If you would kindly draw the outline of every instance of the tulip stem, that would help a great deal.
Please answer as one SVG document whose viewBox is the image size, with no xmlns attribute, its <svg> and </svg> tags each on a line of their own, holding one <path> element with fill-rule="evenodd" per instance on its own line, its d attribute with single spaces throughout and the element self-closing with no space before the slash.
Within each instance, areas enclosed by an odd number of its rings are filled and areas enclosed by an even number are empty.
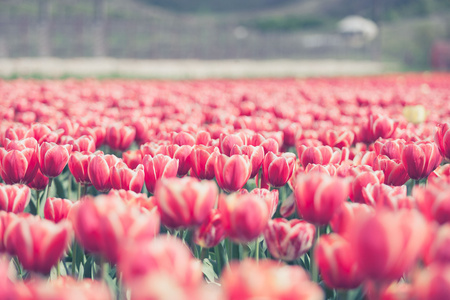
<svg viewBox="0 0 450 300">
<path fill-rule="evenodd" d="M 255 241 L 255 259 L 258 264 L 259 262 L 259 242 L 258 237 Z"/>
<path fill-rule="evenodd" d="M 72 245 L 72 276 L 75 277 L 76 275 L 76 267 L 77 265 L 76 260 L 77 250 L 76 252 L 77 247 L 75 239 Z"/>
<path fill-rule="evenodd" d="M 414 183 L 415 185 L 420 186 L 420 180 L 415 180 Z"/>
<path fill-rule="evenodd" d="M 217 268 L 218 276 L 220 275 L 222 268 L 221 263 L 221 259 L 220 254 L 219 247 L 217 244 L 214 248 L 215 253 L 216 257 Z"/>
<path fill-rule="evenodd" d="M 39 211 L 40 197 L 40 191 L 38 190 L 36 190 L 36 215 L 39 215 Z"/>
<path fill-rule="evenodd" d="M 346 290 L 339 290 L 338 293 L 338 300 L 345 300 L 349 299 L 349 292 Z"/>
<path fill-rule="evenodd" d="M 318 225 L 316 225 L 316 238 L 314 243 L 314 247 L 311 251 L 310 258 L 310 265 L 311 275 L 313 282 L 319 282 L 319 279 L 318 266 L 313 253 L 318 241 L 320 237 L 320 226 Z"/>
<path fill-rule="evenodd" d="M 56 266 L 57 278 L 60 277 L 61 273 L 60 275 L 60 262 L 59 259 Z"/>
<path fill-rule="evenodd" d="M 77 200 L 80 200 L 81 196 L 81 186 L 82 186 L 80 182 L 78 185 Z"/>
</svg>

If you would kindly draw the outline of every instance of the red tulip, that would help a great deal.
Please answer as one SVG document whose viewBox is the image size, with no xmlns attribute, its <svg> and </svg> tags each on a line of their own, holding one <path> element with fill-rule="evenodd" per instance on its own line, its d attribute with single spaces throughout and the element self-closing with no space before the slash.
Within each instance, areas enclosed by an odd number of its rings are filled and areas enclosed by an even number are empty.
<svg viewBox="0 0 450 300">
<path fill-rule="evenodd" d="M 142 164 L 143 156 L 140 150 L 138 149 L 136 150 L 129 150 L 122 153 L 122 158 L 124 162 L 130 169 L 134 169 L 140 164 Z"/>
<path fill-rule="evenodd" d="M 389 140 L 387 141 L 379 140 L 374 143 L 374 149 L 378 156 L 379 155 L 384 155 L 391 159 L 396 159 L 401 160 L 402 158 L 402 153 L 406 143 L 405 141 L 401 139 L 396 139 L 398 140 Z"/>
<path fill-rule="evenodd" d="M 36 149 L 38 146 L 36 140 L 33 138 L 28 138 L 20 141 L 9 141 L 5 148 L 0 148 L 0 173 L 2 178 L 5 183 L 10 184 L 20 183 L 27 184 L 31 182 L 39 169 L 39 163 Z"/>
<path fill-rule="evenodd" d="M 268 152 L 265 156 L 263 163 L 263 179 L 264 183 L 267 183 L 273 187 L 280 187 L 285 185 L 293 174 L 296 159 L 295 154 L 287 152 L 280 155 L 277 155 L 272 152 Z M 264 184 L 261 185 L 264 187 Z"/>
<path fill-rule="evenodd" d="M 360 203 L 344 202 L 334 215 L 330 223 L 331 228 L 333 232 L 337 233 L 347 239 L 351 229 L 351 227 L 356 218 L 363 216 L 369 216 L 375 214 L 375 209 L 369 205 Z"/>
<path fill-rule="evenodd" d="M 270 217 L 274 217 L 273 216 L 276 212 L 279 200 L 279 194 L 278 190 L 273 190 L 271 191 L 267 189 L 263 188 L 256 188 L 249 192 L 244 189 L 242 189 L 238 192 L 241 194 L 253 194 L 258 196 L 262 199 L 264 200 L 267 205 Z"/>
<path fill-rule="evenodd" d="M 407 197 L 407 193 L 406 186 L 393 187 L 383 184 L 368 184 L 366 187 L 362 188 L 362 195 L 365 200 L 365 203 L 371 206 L 376 207 L 383 207 L 388 208 L 392 210 L 396 210 L 404 208 L 412 208 L 415 206 L 413 200 Z"/>
<path fill-rule="evenodd" d="M 110 176 L 111 172 L 110 169 L 115 165 L 120 162 L 120 159 L 113 155 L 105 155 L 99 154 L 101 155 L 94 155 L 90 160 L 88 166 L 88 174 L 90 181 L 97 190 L 101 192 L 105 192 L 111 189 L 111 185 Z"/>
<path fill-rule="evenodd" d="M 408 174 L 401 160 L 395 159 L 390 159 L 384 155 L 379 155 L 374 159 L 373 164 L 373 168 L 376 172 L 376 170 L 380 170 L 384 172 L 384 183 L 388 185 L 400 186 L 406 183 L 409 179 Z"/>
<path fill-rule="evenodd" d="M 434 234 L 430 236 L 430 245 L 426 248 L 424 260 L 427 265 L 432 263 L 441 264 L 446 264 L 450 263 L 450 224 L 445 224 L 436 228 Z"/>
<path fill-rule="evenodd" d="M 38 156 L 40 167 L 42 174 L 50 178 L 57 177 L 63 170 L 68 162 L 72 146 L 68 145 L 63 146 L 45 142 L 39 146 L 38 151 Z"/>
<path fill-rule="evenodd" d="M 106 135 L 105 136 L 106 142 L 113 150 L 117 150 L 124 151 L 129 148 L 132 143 L 135 139 L 136 131 L 133 127 L 129 126 L 125 126 L 121 124 L 113 124 L 108 127 L 106 131 Z"/>
<path fill-rule="evenodd" d="M 12 249 L 24 268 L 31 271 L 41 272 L 45 274 L 49 273 L 52 266 L 58 263 L 60 258 L 66 249 L 71 238 L 71 230 L 68 222 L 62 222 L 55 224 L 49 221 L 36 218 L 19 218 L 9 225 L 4 235 L 5 246 Z"/>
<path fill-rule="evenodd" d="M 279 219 L 269 220 L 268 224 L 264 232 L 264 236 L 269 252 L 274 258 L 286 261 L 292 261 L 298 259 L 312 247 L 314 241 L 315 231 L 315 226 L 302 220 L 294 219 L 289 221 L 285 219 L 277 218 Z"/>
<path fill-rule="evenodd" d="M 427 177 L 432 171 L 438 167 L 441 162 L 442 158 L 439 152 L 438 148 L 435 143 L 431 142 L 423 141 L 422 142 L 414 143 L 406 145 L 402 153 L 402 161 L 409 175 L 412 179 L 419 180 Z"/>
<path fill-rule="evenodd" d="M 111 167 L 110 172 L 110 179 L 112 188 L 117 189 L 131 190 L 137 193 L 140 193 L 144 184 L 144 169 L 143 165 L 138 165 L 136 169 L 130 169 L 124 162 L 120 162 Z"/>
<path fill-rule="evenodd" d="M 104 127 L 98 126 L 96 127 L 80 127 L 78 131 L 78 135 L 80 136 L 84 135 L 91 136 L 95 139 L 95 148 L 99 148 L 103 145 L 105 138 L 106 133 L 106 129 Z"/>
<path fill-rule="evenodd" d="M 0 183 L 0 210 L 3 210 L 7 212 L 11 212 L 16 213 L 23 212 L 25 208 L 28 204 L 30 200 L 31 194 L 30 190 L 27 186 L 21 185 L 4 185 Z"/>
<path fill-rule="evenodd" d="M 318 164 L 323 165 L 332 164 L 336 164 L 340 163 L 341 159 L 341 151 L 333 150 L 331 147 L 327 146 L 308 147 L 301 145 L 297 150 L 301 162 L 304 167 L 307 167 L 308 164 Z"/>
<path fill-rule="evenodd" d="M 194 146 L 196 141 L 196 139 L 190 134 L 186 132 L 182 132 L 178 133 L 174 133 L 172 137 L 172 143 L 181 146 L 186 145 L 190 146 Z"/>
<path fill-rule="evenodd" d="M 219 187 L 228 192 L 236 191 L 242 188 L 247 182 L 251 175 L 251 166 L 250 161 L 248 157 L 243 155 L 234 155 L 230 157 L 223 154 L 216 156 L 215 169 L 215 176 Z"/>
<path fill-rule="evenodd" d="M 75 203 L 67 199 L 56 198 L 52 197 L 53 198 L 48 198 L 45 203 L 44 210 L 44 215 L 45 219 L 52 221 L 55 223 L 58 223 L 63 220 L 67 219 L 68 216 L 74 204 Z"/>
<path fill-rule="evenodd" d="M 178 239 L 171 237 L 162 236 L 154 239 L 150 242 L 140 243 L 132 243 L 122 249 L 121 258 L 118 264 L 118 270 L 122 273 L 125 283 L 131 283 L 152 274 L 161 276 L 166 275 L 170 275 L 173 280 L 184 287 L 198 287 L 201 283 L 203 279 L 200 261 L 194 259 L 189 249 Z"/>
<path fill-rule="evenodd" d="M 348 130 L 343 130 L 339 131 L 330 129 L 325 131 L 321 134 L 321 140 L 324 144 L 325 145 L 338 148 L 349 147 L 352 145 L 355 138 L 355 134 L 352 131 Z"/>
<path fill-rule="evenodd" d="M 95 141 L 94 137 L 84 135 L 75 140 L 68 141 L 67 145 L 68 144 L 69 144 L 73 146 L 72 151 L 84 152 L 88 152 L 92 153 L 96 151 Z"/>
<path fill-rule="evenodd" d="M 360 268 L 357 262 L 354 250 L 351 244 L 345 239 L 339 235 L 332 233 L 332 234 L 321 236 L 317 245 L 314 251 L 314 257 L 316 258 L 320 273 L 327 286 L 336 289 L 353 289 L 358 287 L 362 283 L 364 278 L 361 273 Z"/>
<path fill-rule="evenodd" d="M 155 196 L 158 207 L 161 214 L 161 222 L 165 225 L 172 228 L 186 228 L 201 225 L 210 214 L 216 202 L 218 194 L 217 186 L 211 181 L 203 181 L 201 182 L 194 178 L 187 177 L 182 179 L 174 178 L 162 179 L 157 184 L 155 190 Z"/>
<path fill-rule="evenodd" d="M 242 146 L 246 144 L 246 137 L 242 134 L 234 134 L 228 135 L 222 134 L 221 133 L 219 142 L 221 153 L 228 156 L 231 156 L 231 149 L 235 146 L 241 147 Z"/>
<path fill-rule="evenodd" d="M 419 300 L 440 299 L 447 299 L 450 292 L 450 265 L 446 264 L 434 264 L 424 269 L 423 269 L 417 273 L 413 280 L 413 288 L 412 295 L 415 297 L 413 298 Z"/>
<path fill-rule="evenodd" d="M 236 144 L 231 150 L 231 155 L 239 154 L 240 155 L 247 155 L 250 160 L 252 168 L 252 172 L 250 178 L 252 178 L 258 175 L 260 169 L 264 159 L 264 150 L 262 146 L 248 146 L 246 145 L 239 147 Z"/>
<path fill-rule="evenodd" d="M 27 184 L 28 187 L 37 191 L 41 191 L 45 189 L 49 183 L 49 178 L 43 175 L 39 168 L 34 178 L 31 182 Z"/>
<path fill-rule="evenodd" d="M 191 168 L 191 160 L 190 156 L 194 147 L 187 145 L 180 146 L 176 145 L 168 145 L 166 148 L 167 155 L 174 159 L 177 159 L 179 164 L 177 175 L 182 177 L 183 176 L 184 176 L 188 173 Z"/>
<path fill-rule="evenodd" d="M 450 159 L 450 136 L 449 132 L 450 127 L 450 123 L 444 123 L 442 124 L 438 124 L 436 127 L 436 132 L 434 136 L 434 140 L 442 156 L 448 160 Z"/>
<path fill-rule="evenodd" d="M 68 163 L 68 167 L 76 182 L 85 185 L 91 184 L 88 171 L 89 163 L 94 155 L 86 152 L 73 152 L 70 157 Z"/>
<path fill-rule="evenodd" d="M 124 201 L 127 205 L 132 206 L 138 207 L 140 211 L 145 213 L 148 212 L 152 212 L 156 207 L 156 201 L 154 197 L 148 197 L 146 194 L 138 193 L 128 190 L 111 190 L 108 195 L 115 196 L 113 197 L 118 197 Z"/>
<path fill-rule="evenodd" d="M 213 209 L 206 220 L 196 229 L 195 228 L 193 239 L 196 244 L 204 248 L 211 248 L 217 245 L 225 238 L 226 234 L 221 214 L 217 209 Z"/>
<path fill-rule="evenodd" d="M 38 144 L 41 144 L 45 142 L 52 143 L 56 143 L 64 132 L 65 131 L 61 129 L 53 131 L 51 128 L 44 124 L 40 123 L 36 123 L 31 126 L 30 130 L 26 133 L 25 137 L 28 138 L 33 138 L 37 140 Z"/>
<path fill-rule="evenodd" d="M 194 146 L 192 151 L 190 155 L 190 159 L 192 168 L 191 176 L 195 177 L 199 179 L 206 179 L 210 180 L 214 178 L 215 174 L 214 173 L 214 169 L 216 158 L 220 153 L 218 148 L 214 146 L 207 147 L 200 145 L 198 146 Z"/>
<path fill-rule="evenodd" d="M 381 171 L 366 171 L 356 175 L 351 184 L 350 198 L 353 202 L 366 203 L 362 193 L 362 189 L 369 184 L 376 184 L 384 182 L 384 173 Z"/>
<path fill-rule="evenodd" d="M 368 116 L 368 120 L 366 124 L 361 129 L 360 136 L 360 140 L 367 143 L 371 143 L 379 138 L 390 138 L 394 133 L 399 123 L 395 121 L 386 116 L 379 114 L 372 114 Z"/>
<path fill-rule="evenodd" d="M 413 210 L 402 210 L 395 212 L 381 210 L 375 216 L 363 216 L 359 218 L 352 224 L 350 242 L 354 248 L 359 266 L 364 277 L 379 282 L 389 282 L 400 278 L 403 274 L 411 269 L 414 265 L 424 249 L 429 230 L 427 224 L 421 215 L 417 212 Z"/>
<path fill-rule="evenodd" d="M 143 163 L 145 176 L 145 184 L 149 192 L 153 194 L 154 193 L 156 184 L 158 179 L 164 178 L 168 178 L 175 177 L 178 171 L 178 160 L 169 157 L 161 154 L 159 154 L 152 158 L 150 155 L 145 155 L 143 159 Z"/>
<path fill-rule="evenodd" d="M 450 222 L 450 186 L 437 182 L 430 181 L 426 188 L 418 186 L 415 186 L 412 193 L 417 203 L 419 209 L 425 217 L 429 220 L 434 220 L 441 224 L 445 223 Z"/>
<path fill-rule="evenodd" d="M 154 212 L 150 214 L 146 213 L 142 213 L 136 208 L 127 205 L 119 198 L 110 195 L 108 196 L 99 196 L 94 199 L 87 199 L 81 202 L 79 206 L 72 208 L 71 217 L 76 237 L 82 246 L 87 250 L 96 253 L 101 253 L 110 263 L 116 263 L 119 257 L 120 248 L 128 241 L 148 241 L 158 234 L 160 226 L 158 213 Z"/>
<path fill-rule="evenodd" d="M 280 265 L 276 262 L 272 260 L 263 260 L 258 263 L 250 258 L 240 262 L 233 262 L 230 266 L 230 268 L 225 270 L 221 278 L 221 282 L 225 295 L 225 299 L 236 300 L 241 299 L 245 300 L 256 299 L 299 299 L 318 300 L 324 299 L 325 295 L 321 288 L 315 283 L 310 280 L 308 275 L 301 267 L 297 266 Z"/>
<path fill-rule="evenodd" d="M 222 215 L 224 226 L 229 237 L 234 241 L 240 243 L 250 242 L 259 236 L 263 231 L 266 226 L 269 219 L 269 213 L 266 202 L 257 195 L 249 194 L 242 195 L 234 193 L 228 196 L 219 198 L 219 210 Z"/>
<path fill-rule="evenodd" d="M 349 186 L 347 182 L 340 178 L 332 177 L 319 173 L 310 173 L 298 177 L 295 186 L 294 193 L 296 201 L 297 209 L 300 215 L 307 221 L 314 224 L 324 225 L 329 223 L 335 212 L 343 202 L 347 200 L 349 193 Z"/>
</svg>

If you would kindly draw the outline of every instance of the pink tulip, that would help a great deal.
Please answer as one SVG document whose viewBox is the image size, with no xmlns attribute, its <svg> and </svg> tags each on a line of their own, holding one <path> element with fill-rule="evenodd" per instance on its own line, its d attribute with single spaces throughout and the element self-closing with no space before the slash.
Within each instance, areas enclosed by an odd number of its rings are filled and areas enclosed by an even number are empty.
<svg viewBox="0 0 450 300">
<path fill-rule="evenodd" d="M 5 185 L 0 183 L 0 210 L 8 212 L 16 213 L 23 212 L 30 200 L 31 194 L 30 190 L 27 186 L 21 185 Z"/>
<path fill-rule="evenodd" d="M 38 148 L 37 141 L 33 138 L 28 138 L 20 141 L 10 141 L 4 148 L 0 148 L 0 173 L 4 182 L 8 184 L 13 184 L 17 183 L 28 184 L 33 180 L 39 168 L 39 163 L 36 149 Z"/>
<path fill-rule="evenodd" d="M 219 187 L 228 192 L 236 191 L 242 188 L 247 182 L 251 175 L 251 166 L 250 161 L 248 157 L 243 155 L 234 155 L 230 157 L 223 154 L 216 156 L 215 169 L 215 176 Z"/>
<path fill-rule="evenodd" d="M 115 189 L 120 189 L 131 190 L 137 193 L 141 192 L 144 184 L 144 169 L 143 165 L 138 165 L 134 170 L 129 168 L 125 163 L 120 162 L 110 168 L 110 177 L 111 187 Z"/>
<path fill-rule="evenodd" d="M 164 178 L 168 178 L 175 177 L 178 171 L 178 160 L 170 158 L 170 156 L 166 156 L 161 154 L 159 154 L 152 158 L 150 155 L 145 155 L 143 159 L 143 163 L 145 176 L 145 184 L 148 191 L 153 194 L 154 193 L 156 184 L 159 179 Z"/>
<path fill-rule="evenodd" d="M 38 156 L 40 167 L 42 174 L 50 178 L 57 177 L 63 171 L 65 167 L 68 162 L 72 147 L 71 145 L 67 145 L 63 146 L 45 142 L 39 146 L 38 151 Z"/>
</svg>

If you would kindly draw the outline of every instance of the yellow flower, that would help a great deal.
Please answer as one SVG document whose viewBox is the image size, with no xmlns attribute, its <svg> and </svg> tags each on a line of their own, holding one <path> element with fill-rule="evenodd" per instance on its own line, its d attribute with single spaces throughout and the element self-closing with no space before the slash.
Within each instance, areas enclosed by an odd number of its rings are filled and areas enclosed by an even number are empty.
<svg viewBox="0 0 450 300">
<path fill-rule="evenodd" d="M 415 105 L 413 106 L 405 106 L 403 110 L 403 116 L 405 117 L 407 121 L 412 123 L 417 124 L 423 123 L 426 119 L 428 113 L 424 106 L 422 105 Z"/>
</svg>

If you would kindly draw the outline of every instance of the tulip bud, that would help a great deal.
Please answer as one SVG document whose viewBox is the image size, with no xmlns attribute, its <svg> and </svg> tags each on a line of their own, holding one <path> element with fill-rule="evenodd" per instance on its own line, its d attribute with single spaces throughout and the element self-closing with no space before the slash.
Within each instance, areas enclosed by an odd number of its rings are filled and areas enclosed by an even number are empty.
<svg viewBox="0 0 450 300">
<path fill-rule="evenodd" d="M 106 138 L 106 142 L 113 150 L 117 150 L 124 151 L 131 145 L 135 138 L 136 132 L 135 128 L 130 126 L 125 126 L 121 124 L 114 124 L 107 127 L 105 138 Z"/>
<path fill-rule="evenodd" d="M 320 300 L 324 299 L 325 295 L 321 288 L 315 283 L 310 280 L 308 274 L 301 267 L 297 266 L 280 265 L 276 262 L 272 260 L 263 260 L 258 263 L 250 258 L 240 262 L 233 262 L 224 272 L 221 279 L 221 283 L 225 294 L 225 299 L 297 299 Z"/>
<path fill-rule="evenodd" d="M 143 163 L 145 176 L 145 184 L 148 191 L 153 194 L 154 193 L 156 184 L 158 179 L 164 178 L 168 178 L 175 177 L 178 171 L 178 160 L 170 158 L 170 156 L 166 156 L 161 154 L 159 154 L 152 158 L 150 155 L 145 155 L 143 159 Z"/>
<path fill-rule="evenodd" d="M 236 191 L 242 188 L 246 183 L 250 177 L 251 173 L 251 166 L 249 158 L 247 156 L 239 155 L 234 155 L 230 157 L 223 154 L 216 156 L 215 169 L 215 176 L 219 187 L 228 192 Z"/>
<path fill-rule="evenodd" d="M 189 171 L 191 168 L 191 161 L 190 156 L 194 147 L 187 145 L 180 146 L 176 145 L 170 145 L 166 147 L 166 151 L 169 156 L 174 159 L 177 159 L 179 164 L 177 175 L 181 177 L 186 175 Z"/>
<path fill-rule="evenodd" d="M 310 173 L 298 177 L 294 191 L 295 198 L 298 211 L 306 221 L 315 224 L 324 225 L 329 223 L 335 212 L 343 202 L 347 200 L 349 193 L 349 187 L 347 182 L 340 178 L 332 177 L 319 173 Z"/>
<path fill-rule="evenodd" d="M 285 185 L 293 174 L 296 159 L 295 154 L 287 152 L 277 156 L 277 155 L 269 151 L 265 156 L 263 163 L 263 178 L 264 182 L 269 184 L 273 187 L 280 187 Z"/>
<path fill-rule="evenodd" d="M 268 209 L 270 217 L 274 217 L 273 216 L 276 212 L 279 200 L 279 194 L 278 190 L 273 190 L 271 191 L 267 189 L 263 188 L 256 188 L 249 192 L 244 189 L 242 189 L 238 192 L 241 194 L 252 194 L 257 195 L 266 202 Z"/>
<path fill-rule="evenodd" d="M 134 169 L 140 164 L 142 164 L 143 155 L 139 149 L 135 150 L 129 150 L 122 153 L 122 158 L 124 162 L 130 169 Z"/>
<path fill-rule="evenodd" d="M 105 192 L 111 189 L 111 184 L 110 177 L 111 171 L 109 170 L 121 160 L 113 155 L 94 155 L 90 160 L 88 166 L 88 175 L 90 181 L 97 190 L 101 192 Z"/>
<path fill-rule="evenodd" d="M 386 156 L 382 155 L 378 155 L 374 160 L 373 165 L 373 170 L 380 170 L 384 172 L 384 179 L 385 177 L 384 183 L 388 185 L 400 186 L 406 183 L 409 179 L 408 174 L 401 160 L 395 159 L 390 159 Z"/>
<path fill-rule="evenodd" d="M 143 165 L 138 165 L 135 170 L 128 168 L 126 164 L 122 162 L 120 162 L 110 168 L 110 174 L 111 188 L 118 189 L 131 190 L 137 193 L 140 193 L 144 184 L 144 169 Z"/>
<path fill-rule="evenodd" d="M 68 162 L 68 166 L 71 173 L 74 177 L 75 181 L 80 184 L 87 185 L 91 183 L 88 172 L 88 168 L 90 160 L 94 156 L 89 153 L 85 152 L 73 152 L 70 157 Z"/>
<path fill-rule="evenodd" d="M 331 147 L 335 147 L 340 149 L 344 147 L 349 147 L 352 145 L 355 138 L 355 134 L 352 131 L 348 130 L 343 130 L 339 131 L 330 129 L 323 132 L 320 139 L 324 144 Z"/>
<path fill-rule="evenodd" d="M 379 140 L 374 143 L 374 148 L 377 155 L 384 155 L 391 159 L 396 159 L 401 160 L 402 156 L 402 153 L 405 146 L 405 141 L 401 139 L 396 139 L 398 140 L 389 140 L 387 141 L 383 140 Z"/>
<path fill-rule="evenodd" d="M 225 228 L 228 236 L 234 241 L 238 243 L 244 243 L 252 241 L 260 235 L 266 226 L 269 219 L 269 212 L 266 204 L 263 199 L 262 199 L 256 195 L 250 194 L 241 195 L 236 193 L 228 196 L 219 198 L 219 211 L 221 212 Z"/>
<path fill-rule="evenodd" d="M 34 178 L 31 182 L 27 184 L 28 187 L 37 191 L 42 191 L 46 188 L 49 183 L 49 178 L 43 175 L 39 168 Z"/>
<path fill-rule="evenodd" d="M 330 222 L 330 225 L 333 231 L 334 232 L 347 239 L 351 229 L 351 227 L 356 218 L 363 216 L 369 216 L 375 214 L 375 209 L 369 205 L 360 203 L 344 202 L 336 212 Z"/>
<path fill-rule="evenodd" d="M 252 168 L 252 172 L 250 178 L 252 178 L 258 175 L 260 169 L 264 159 L 264 150 L 262 146 L 248 146 L 246 145 L 239 147 L 236 144 L 231 150 L 231 155 L 239 154 L 240 155 L 247 155 L 250 160 Z"/>
<path fill-rule="evenodd" d="M 92 136 L 88 136 L 84 135 L 75 140 L 69 141 L 67 143 L 73 146 L 72 151 L 83 152 L 87 152 L 94 153 L 96 149 L 95 144 L 95 140 Z"/>
<path fill-rule="evenodd" d="M 359 137 L 359 140 L 367 143 L 371 143 L 379 138 L 390 138 L 394 133 L 399 123 L 395 121 L 386 116 L 379 114 L 372 114 L 368 116 L 368 120 L 366 124 L 361 129 Z"/>
<path fill-rule="evenodd" d="M 48 198 L 45 203 L 44 210 L 44 215 L 45 219 L 53 221 L 54 223 L 58 223 L 63 220 L 67 219 L 68 216 L 74 204 L 75 203 L 67 199 L 56 198 L 52 197 L 53 198 Z"/>
<path fill-rule="evenodd" d="M 232 134 L 228 135 L 222 134 L 221 133 L 219 142 L 221 153 L 227 156 L 231 156 L 231 149 L 235 146 L 241 147 L 242 146 L 246 144 L 246 138 L 241 134 Z"/>
<path fill-rule="evenodd" d="M 214 170 L 216 158 L 220 153 L 218 148 L 214 146 L 207 147 L 199 145 L 201 146 L 194 146 L 194 147 L 190 155 L 190 159 L 192 168 L 191 176 L 195 177 L 199 179 L 206 179 L 210 180 L 214 178 L 215 174 L 214 175 Z"/>
<path fill-rule="evenodd" d="M 420 142 L 406 145 L 403 151 L 402 156 L 402 162 L 406 169 L 408 174 L 412 179 L 419 180 L 427 177 L 432 171 L 438 167 L 441 162 L 442 158 L 439 152 L 438 148 L 435 143 L 431 142 L 424 141 Z"/>
<path fill-rule="evenodd" d="M 223 223 L 222 217 L 219 211 L 215 209 L 213 209 L 206 220 L 194 231 L 194 235 L 193 239 L 196 244 L 204 248 L 210 248 L 214 247 L 220 243 L 224 239 L 226 235 L 225 229 Z"/>
<path fill-rule="evenodd" d="M 5 183 L 10 184 L 20 183 L 27 184 L 31 182 L 39 169 L 39 163 L 36 151 L 37 145 L 37 141 L 33 138 L 28 138 L 23 140 L 8 142 L 5 148 L 0 148 L 0 173 L 2 178 Z"/>
<path fill-rule="evenodd" d="M 38 151 L 38 156 L 40 167 L 42 174 L 50 178 L 57 177 L 62 172 L 66 165 L 69 159 L 70 153 L 72 149 L 72 145 L 67 145 L 63 146 L 45 142 L 39 146 Z"/>
<path fill-rule="evenodd" d="M 286 261 L 292 261 L 298 259 L 305 253 L 310 250 L 313 244 L 315 233 L 315 226 L 302 220 L 295 219 L 288 221 L 289 220 L 278 218 L 280 219 L 269 220 L 268 224 L 264 232 L 264 236 L 269 252 L 274 258 Z"/>
<path fill-rule="evenodd" d="M 217 186 L 211 181 L 203 181 L 201 182 L 194 178 L 188 177 L 182 179 L 174 178 L 162 179 L 157 184 L 155 190 L 155 198 L 161 214 L 161 222 L 165 225 L 172 228 L 186 228 L 202 224 L 208 217 L 216 202 L 218 194 Z"/>
<path fill-rule="evenodd" d="M 450 123 L 445 123 L 443 124 L 438 124 L 436 127 L 436 132 L 434 136 L 434 140 L 442 156 L 448 160 L 450 160 L 450 135 L 449 131 L 450 127 Z"/>
<path fill-rule="evenodd" d="M 28 204 L 30 200 L 31 194 L 30 190 L 27 186 L 21 185 L 5 185 L 0 183 L 0 210 L 8 212 L 16 213 L 23 212 L 25 208 Z"/>
<path fill-rule="evenodd" d="M 321 236 L 317 245 L 314 251 L 314 257 L 316 258 L 320 273 L 327 286 L 336 289 L 353 289 L 358 287 L 363 282 L 363 278 L 352 246 L 348 241 L 339 235 L 332 233 L 332 234 Z"/>
<path fill-rule="evenodd" d="M 362 172 L 355 177 L 351 183 L 350 198 L 353 202 L 365 203 L 365 201 L 362 190 L 369 184 L 378 184 L 384 182 L 384 173 L 381 171 L 366 171 Z"/>
<path fill-rule="evenodd" d="M 71 236 L 70 224 L 66 221 L 55 224 L 49 221 L 36 218 L 19 218 L 9 225 L 4 235 L 5 246 L 12 249 L 25 269 L 46 274 L 50 272 L 51 267 L 58 263 L 65 250 L 67 249 Z"/>
</svg>

